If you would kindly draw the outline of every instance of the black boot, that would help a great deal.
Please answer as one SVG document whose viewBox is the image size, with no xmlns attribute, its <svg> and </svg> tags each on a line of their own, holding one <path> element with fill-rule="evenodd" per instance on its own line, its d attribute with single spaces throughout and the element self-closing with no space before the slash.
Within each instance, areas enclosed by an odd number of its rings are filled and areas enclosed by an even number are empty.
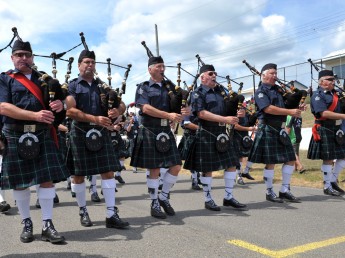
<svg viewBox="0 0 345 258">
<path fill-rule="evenodd" d="M 65 238 L 58 233 L 54 227 L 54 226 L 51 219 L 49 219 L 44 221 L 45 223 L 44 227 L 42 228 L 42 232 L 41 237 L 42 241 L 48 241 L 52 243 L 60 243 L 65 241 Z"/>
<path fill-rule="evenodd" d="M 32 242 L 34 240 L 33 231 L 33 225 L 31 219 L 32 218 L 27 218 L 22 221 L 22 224 L 24 224 L 24 227 L 22 232 L 20 236 L 20 238 L 21 242 L 26 243 Z"/>
</svg>

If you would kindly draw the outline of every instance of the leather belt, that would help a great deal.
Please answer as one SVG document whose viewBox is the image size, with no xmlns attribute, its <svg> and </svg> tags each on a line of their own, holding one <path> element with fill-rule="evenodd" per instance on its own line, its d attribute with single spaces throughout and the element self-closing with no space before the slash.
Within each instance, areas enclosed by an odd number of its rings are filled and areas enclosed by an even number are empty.
<svg viewBox="0 0 345 258">
<path fill-rule="evenodd" d="M 170 121 L 168 119 L 152 118 L 145 118 L 147 117 L 143 118 L 141 122 L 143 126 L 148 127 L 169 127 L 170 125 Z"/>
<path fill-rule="evenodd" d="M 271 121 L 263 120 L 259 120 L 259 124 L 263 124 L 278 128 L 285 128 L 286 123 L 281 121 Z"/>
<path fill-rule="evenodd" d="M 205 121 L 204 121 L 200 122 L 201 127 L 202 126 L 211 127 L 222 127 L 227 125 L 225 123 L 215 122 Z"/>
<path fill-rule="evenodd" d="M 48 129 L 49 126 L 44 124 L 27 124 L 23 125 L 15 124 L 4 124 L 3 128 L 6 129 L 12 130 L 18 132 L 36 132 L 41 130 L 45 130 Z"/>
<path fill-rule="evenodd" d="M 317 120 L 316 119 L 315 124 L 319 124 L 324 126 L 328 126 L 341 125 L 342 121 L 343 120 Z"/>
</svg>

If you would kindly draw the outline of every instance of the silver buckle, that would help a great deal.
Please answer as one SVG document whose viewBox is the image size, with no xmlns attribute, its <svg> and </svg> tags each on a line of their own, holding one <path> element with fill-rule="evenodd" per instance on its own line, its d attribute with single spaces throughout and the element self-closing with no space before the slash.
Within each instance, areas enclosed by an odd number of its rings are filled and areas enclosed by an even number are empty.
<svg viewBox="0 0 345 258">
<path fill-rule="evenodd" d="M 337 126 L 342 124 L 342 120 L 336 120 L 335 124 L 337 125 Z"/>
<path fill-rule="evenodd" d="M 36 130 L 36 125 L 24 125 L 24 130 L 25 134 L 27 132 L 35 132 Z"/>
<path fill-rule="evenodd" d="M 219 122 L 218 125 L 220 126 L 224 126 L 227 125 L 223 122 Z"/>
<path fill-rule="evenodd" d="M 168 120 L 166 119 L 161 119 L 161 126 L 168 126 Z"/>
<path fill-rule="evenodd" d="M 285 128 L 286 124 L 286 122 L 283 122 L 281 126 L 281 128 Z"/>
</svg>

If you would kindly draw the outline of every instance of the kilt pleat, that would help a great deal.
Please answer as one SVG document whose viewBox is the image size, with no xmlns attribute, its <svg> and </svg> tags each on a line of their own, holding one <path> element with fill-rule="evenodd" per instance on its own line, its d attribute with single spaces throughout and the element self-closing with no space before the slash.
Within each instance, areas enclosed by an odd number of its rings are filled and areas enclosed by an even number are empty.
<svg viewBox="0 0 345 258">
<path fill-rule="evenodd" d="M 88 176 L 93 175 L 100 174 L 112 171 L 119 171 L 121 167 L 120 163 L 116 156 L 109 131 L 102 127 L 96 126 L 86 125 L 82 125 L 78 124 L 76 127 L 75 123 L 72 123 L 70 134 L 70 142 L 71 154 L 73 158 L 73 171 L 71 171 L 71 174 L 81 176 Z M 103 136 L 104 145 L 101 150 L 97 151 L 91 151 L 86 148 L 85 142 L 85 138 L 86 132 L 93 128 L 100 130 Z"/>
<path fill-rule="evenodd" d="M 131 159 L 130 165 L 134 167 L 148 168 L 148 169 L 168 167 L 176 165 L 182 165 L 180 154 L 177 148 L 176 142 L 174 136 L 169 127 L 143 127 L 143 126 L 139 128 L 134 147 Z M 170 139 L 168 143 L 170 145 L 170 149 L 166 152 L 162 153 L 157 150 L 155 146 L 155 139 L 157 135 L 162 132 L 168 133 Z"/>
<path fill-rule="evenodd" d="M 311 136 L 311 138 L 308 150 L 307 158 L 313 160 L 326 160 L 341 159 L 345 158 L 345 145 L 339 145 L 335 140 L 335 136 L 336 132 L 340 129 L 340 126 L 332 126 L 330 125 L 326 127 L 321 125 L 318 130 L 321 140 L 317 142 Z"/>
<path fill-rule="evenodd" d="M 271 164 L 278 164 L 296 160 L 295 155 L 292 144 L 284 145 L 280 143 L 279 138 L 280 129 L 274 128 L 268 125 L 263 124 L 259 124 L 258 130 L 256 133 L 254 141 L 248 157 L 248 160 L 254 163 Z"/>
<path fill-rule="evenodd" d="M 4 190 L 9 189 L 14 189 L 27 188 L 31 186 L 47 182 L 57 182 L 65 180 L 69 175 L 69 174 L 64 164 L 63 157 L 61 153 L 56 146 L 50 134 L 50 130 L 44 130 L 34 133 L 40 141 L 40 151 L 39 156 L 31 160 L 24 160 L 19 157 L 17 150 L 17 144 L 19 139 L 23 133 L 17 132 L 10 130 L 3 130 L 3 133 L 6 138 L 7 148 L 3 156 L 0 187 Z"/>
<path fill-rule="evenodd" d="M 220 170 L 222 170 L 239 165 L 239 157 L 234 145 L 234 141 L 230 139 L 229 149 L 222 153 L 217 151 L 216 146 L 216 139 L 218 135 L 225 132 L 225 127 L 214 127 L 210 128 L 202 128 L 198 130 L 189 148 L 184 165 L 184 169 L 194 170 L 202 172 L 210 172 Z"/>
</svg>

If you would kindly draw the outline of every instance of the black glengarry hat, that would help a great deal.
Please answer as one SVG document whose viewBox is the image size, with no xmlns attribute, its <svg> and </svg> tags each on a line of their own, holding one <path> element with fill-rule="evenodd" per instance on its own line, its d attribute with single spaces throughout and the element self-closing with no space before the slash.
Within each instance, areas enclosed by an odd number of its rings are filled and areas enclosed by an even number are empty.
<svg viewBox="0 0 345 258">
<path fill-rule="evenodd" d="M 24 42 L 20 40 L 16 40 L 13 45 L 12 48 L 12 53 L 13 53 L 18 50 L 22 50 L 27 51 L 32 53 L 32 49 L 30 43 L 28 42 Z"/>
<path fill-rule="evenodd" d="M 211 71 L 215 71 L 215 69 L 213 65 L 205 64 L 200 68 L 200 72 L 199 70 L 200 74 L 201 74 L 205 72 Z"/>
<path fill-rule="evenodd" d="M 156 56 L 158 57 L 150 57 L 148 61 L 148 66 L 155 64 L 162 63 L 164 63 L 164 61 L 162 57 L 160 56 Z"/>
<path fill-rule="evenodd" d="M 261 72 L 262 73 L 266 70 L 273 69 L 277 70 L 277 65 L 273 63 L 270 63 L 266 64 L 262 67 Z"/>
<path fill-rule="evenodd" d="M 321 77 L 328 76 L 334 76 L 334 74 L 332 70 L 323 70 L 319 72 L 319 74 L 318 78 L 320 79 Z"/>
<path fill-rule="evenodd" d="M 85 58 L 90 58 L 96 60 L 96 59 L 94 51 L 84 50 L 80 53 L 78 60 L 78 63 L 81 63 L 84 57 Z"/>
</svg>

